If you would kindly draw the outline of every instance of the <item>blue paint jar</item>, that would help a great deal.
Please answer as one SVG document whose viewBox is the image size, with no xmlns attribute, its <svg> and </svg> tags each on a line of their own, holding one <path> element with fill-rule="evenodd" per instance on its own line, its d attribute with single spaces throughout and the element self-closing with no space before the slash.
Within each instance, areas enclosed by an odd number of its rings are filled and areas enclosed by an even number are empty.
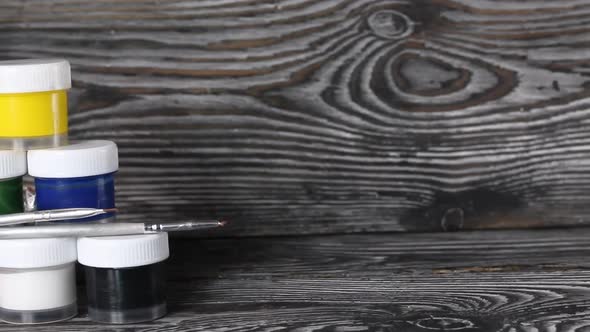
<svg viewBox="0 0 590 332">
<path fill-rule="evenodd" d="M 35 178 L 36 202 L 36 209 L 41 210 L 72 208 L 91 208 L 106 209 L 115 207 L 115 194 L 114 175 L 118 168 L 118 153 L 116 144 L 110 141 L 95 140 L 56 148 L 28 151 L 28 173 Z M 114 214 L 104 214 L 95 217 L 80 219 L 73 221 L 109 221 L 114 218 Z"/>
</svg>

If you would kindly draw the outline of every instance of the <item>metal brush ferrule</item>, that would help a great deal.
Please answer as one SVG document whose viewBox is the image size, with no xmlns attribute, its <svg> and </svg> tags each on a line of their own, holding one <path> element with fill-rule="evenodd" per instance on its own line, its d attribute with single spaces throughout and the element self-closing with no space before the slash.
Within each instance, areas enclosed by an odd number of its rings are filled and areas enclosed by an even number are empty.
<svg viewBox="0 0 590 332">
<path fill-rule="evenodd" d="M 193 221 L 161 223 L 148 223 L 144 224 L 145 232 L 151 233 L 164 232 L 168 232 L 185 231 L 215 228 L 223 225 L 221 222 L 214 220 L 210 221 Z"/>
<path fill-rule="evenodd" d="M 161 231 L 159 225 L 160 227 L 160 224 L 146 223 L 145 222 L 144 227 L 145 232 L 153 233 L 155 232 L 159 232 Z"/>
</svg>

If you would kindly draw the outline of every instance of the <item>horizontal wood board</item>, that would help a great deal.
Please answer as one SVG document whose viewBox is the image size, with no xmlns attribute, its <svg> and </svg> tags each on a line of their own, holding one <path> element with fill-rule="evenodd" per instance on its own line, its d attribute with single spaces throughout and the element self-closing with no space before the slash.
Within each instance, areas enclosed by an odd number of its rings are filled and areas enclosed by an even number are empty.
<svg viewBox="0 0 590 332">
<path fill-rule="evenodd" d="M 245 331 L 343 332 L 348 331 L 405 332 L 451 331 L 474 332 L 581 332 L 590 330 L 590 257 L 589 229 L 571 230 L 484 231 L 455 233 L 350 235 L 206 240 L 198 241 L 177 239 L 172 242 L 169 266 L 169 315 L 155 322 L 123 326 L 101 325 L 90 322 L 85 315 L 86 310 L 82 300 L 80 317 L 68 322 L 36 327 L 0 325 L 0 331 L 200 331 L 216 332 Z"/>
<path fill-rule="evenodd" d="M 123 221 L 226 217 L 233 223 L 218 234 L 222 236 L 431 230 L 582 225 L 590 224 L 590 90 L 588 86 L 590 55 L 590 2 L 585 0 L 540 1 L 435 0 L 389 1 L 361 0 L 207 0 L 199 1 L 109 0 L 5 0 L 0 3 L 0 58 L 65 57 L 72 62 L 74 87 L 71 91 L 71 136 L 75 139 L 112 139 L 120 145 L 121 169 L 118 179 L 118 203 Z"/>
</svg>

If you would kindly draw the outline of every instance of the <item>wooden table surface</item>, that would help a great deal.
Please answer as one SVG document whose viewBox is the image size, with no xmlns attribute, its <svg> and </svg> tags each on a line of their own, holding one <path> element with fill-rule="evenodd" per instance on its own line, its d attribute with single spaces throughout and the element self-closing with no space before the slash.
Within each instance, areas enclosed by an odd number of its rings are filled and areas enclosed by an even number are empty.
<svg viewBox="0 0 590 332">
<path fill-rule="evenodd" d="M 36 327 L 1 325 L 1 331 L 239 331 L 437 331 L 590 331 L 590 229 L 562 229 L 558 230 L 495 231 L 414 234 L 378 234 L 230 239 L 192 241 L 174 238 L 171 243 L 172 256 L 169 262 L 169 315 L 155 322 L 120 326 L 98 325 L 88 321 L 82 303 L 80 317 L 64 323 Z"/>
</svg>

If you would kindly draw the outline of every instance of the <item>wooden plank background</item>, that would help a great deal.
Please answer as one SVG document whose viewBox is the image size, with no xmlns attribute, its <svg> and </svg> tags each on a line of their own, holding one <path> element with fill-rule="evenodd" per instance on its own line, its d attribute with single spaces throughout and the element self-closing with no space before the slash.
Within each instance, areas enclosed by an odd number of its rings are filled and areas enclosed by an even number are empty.
<svg viewBox="0 0 590 332">
<path fill-rule="evenodd" d="M 288 331 L 297 332 L 427 332 L 439 331 L 480 332 L 587 332 L 590 328 L 590 242 L 590 228 L 559 230 L 485 231 L 448 233 L 362 234 L 226 239 L 203 239 L 199 241 L 180 239 L 171 240 L 171 257 L 168 262 L 168 315 L 153 322 L 115 326 L 93 323 L 86 317 L 85 289 L 80 287 L 78 295 L 80 315 L 72 320 L 48 325 L 30 326 L 0 324 L 0 331 L 43 332 L 65 331 L 70 332 L 153 332 L 157 331 L 248 332 Z"/>
<path fill-rule="evenodd" d="M 473 228 L 524 227 L 590 224 L 590 87 L 590 1 L 445 0 L 415 1 L 333 0 L 145 0 L 30 0 L 5 0 L 0 3 L 0 58 L 65 57 L 72 62 L 75 88 L 71 92 L 71 136 L 77 139 L 114 139 L 120 146 L 122 167 L 118 181 L 118 204 L 125 220 L 226 216 L 234 223 L 222 235 L 251 235 L 385 231 L 446 230 Z"/>
</svg>

